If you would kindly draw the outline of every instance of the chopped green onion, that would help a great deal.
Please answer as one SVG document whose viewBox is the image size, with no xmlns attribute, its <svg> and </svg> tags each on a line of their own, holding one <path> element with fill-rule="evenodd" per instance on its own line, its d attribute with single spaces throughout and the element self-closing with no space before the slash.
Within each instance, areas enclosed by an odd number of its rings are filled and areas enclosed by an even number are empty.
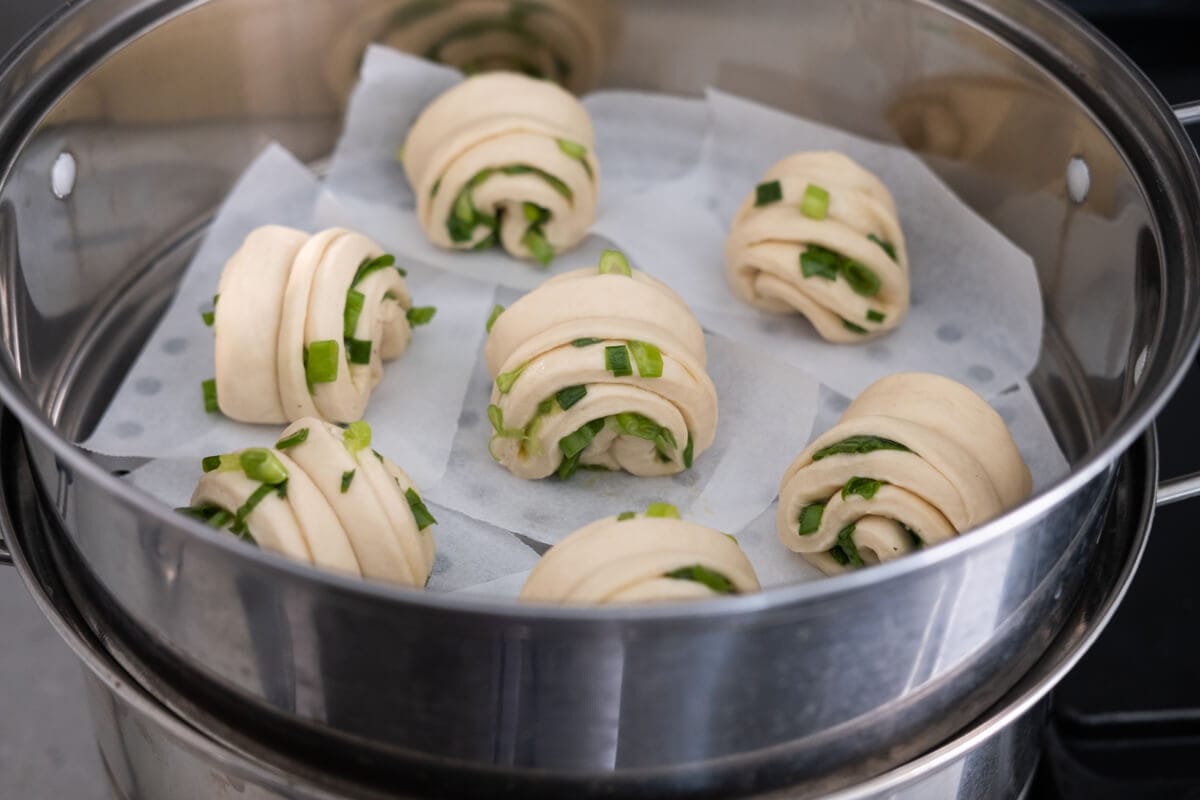
<svg viewBox="0 0 1200 800">
<path fill-rule="evenodd" d="M 628 348 L 624 345 L 615 345 L 606 347 L 605 354 L 605 359 L 606 369 L 616 377 L 632 376 Z"/>
<path fill-rule="evenodd" d="M 351 284 L 351 288 L 355 287 L 363 280 L 371 274 L 379 270 L 395 266 L 395 256 L 388 254 L 384 254 L 372 259 L 365 259 L 360 265 Z"/>
<path fill-rule="evenodd" d="M 812 461 L 818 461 L 830 456 L 845 454 L 864 454 L 881 450 L 890 450 L 904 452 L 912 452 L 909 448 L 898 442 L 880 437 L 867 435 L 856 435 L 830 445 L 815 452 L 812 457 Z"/>
<path fill-rule="evenodd" d="M 869 332 L 864 328 L 843 318 L 843 325 L 847 331 L 860 335 L 865 335 Z"/>
<path fill-rule="evenodd" d="M 474 251 L 482 251 L 487 250 L 495 246 L 499 241 L 499 236 L 496 230 L 493 229 L 491 232 L 470 249 Z"/>
<path fill-rule="evenodd" d="M 235 534 L 247 534 L 246 519 L 260 502 L 277 490 L 275 486 L 264 483 L 253 492 L 242 506 L 237 510 L 233 524 L 230 529 Z"/>
<path fill-rule="evenodd" d="M 337 340 L 322 340 L 311 343 L 306 351 L 307 360 L 305 365 L 307 382 L 311 384 L 328 383 L 336 381 L 338 373 L 340 349 Z"/>
<path fill-rule="evenodd" d="M 646 518 L 664 518 L 681 519 L 680 514 L 676 506 L 667 503 L 657 502 L 649 505 L 645 513 Z"/>
<path fill-rule="evenodd" d="M 347 298 L 344 311 L 344 337 L 348 339 L 353 337 L 355 332 L 365 304 L 365 295 L 354 289 L 350 289 L 347 294 Z"/>
<path fill-rule="evenodd" d="M 713 593 L 721 595 L 738 594 L 735 584 L 727 576 L 700 565 L 692 565 L 666 573 L 663 577 L 679 580 L 685 580 L 699 583 L 710 589 Z"/>
<path fill-rule="evenodd" d="M 202 468 L 205 473 L 216 471 L 228 472 L 233 471 L 238 471 L 242 469 L 238 454 L 223 454 L 225 455 L 210 456 L 202 459 Z"/>
<path fill-rule="evenodd" d="M 548 415 L 552 410 L 556 399 L 548 398 L 539 403 L 537 410 L 537 416 L 543 416 Z"/>
<path fill-rule="evenodd" d="M 564 411 L 568 410 L 587 395 L 587 390 L 585 386 L 581 385 L 567 387 L 557 392 L 555 398 L 560 408 Z"/>
<path fill-rule="evenodd" d="M 407 319 L 411 326 L 415 327 L 429 324 L 434 318 L 438 309 L 432 305 L 427 307 L 414 307 L 409 309 L 406 313 Z"/>
<path fill-rule="evenodd" d="M 736 545 L 740 547 L 740 543 L 737 538 L 737 537 L 731 534 L 722 534 L 725 536 Z"/>
<path fill-rule="evenodd" d="M 343 472 L 341 480 L 341 493 L 344 494 L 348 492 L 356 473 L 356 469 L 345 472 Z"/>
<path fill-rule="evenodd" d="M 455 219 L 468 224 L 473 224 L 475 221 L 475 211 L 469 191 L 463 190 L 457 197 L 453 211 Z"/>
<path fill-rule="evenodd" d="M 543 266 L 548 266 L 553 260 L 555 256 L 554 248 L 545 237 L 541 231 L 536 228 L 530 228 L 522 238 L 522 244 L 528 249 L 535 260 Z"/>
<path fill-rule="evenodd" d="M 563 153 L 572 158 L 579 160 L 584 160 L 587 156 L 587 148 L 582 144 L 566 139 L 557 139 L 556 141 L 559 148 Z"/>
<path fill-rule="evenodd" d="M 839 532 L 837 539 L 838 543 L 838 547 L 846 558 L 846 562 L 838 562 L 843 564 L 858 567 L 866 566 L 859 553 L 853 537 L 856 528 L 856 524 L 850 524 Z"/>
<path fill-rule="evenodd" d="M 861 296 L 870 297 L 877 295 L 881 287 L 881 281 L 878 275 L 872 269 L 858 261 L 848 259 L 842 263 L 842 274 L 853 291 Z"/>
<path fill-rule="evenodd" d="M 442 182 L 441 176 L 439 178 L 435 180 L 430 192 L 430 199 L 431 201 L 436 198 Z"/>
<path fill-rule="evenodd" d="M 781 200 L 783 196 L 782 187 L 780 181 L 776 180 L 767 183 L 759 184 L 756 188 L 756 195 L 755 206 L 760 207 L 775 203 Z"/>
<path fill-rule="evenodd" d="M 801 213 L 805 216 L 818 221 L 823 220 L 827 217 L 830 198 L 829 192 L 823 188 L 814 184 L 809 184 L 806 188 L 800 206 Z"/>
<path fill-rule="evenodd" d="M 428 509 L 415 489 L 410 488 L 405 491 L 405 497 L 412 512 L 419 531 L 423 531 L 437 522 Z"/>
<path fill-rule="evenodd" d="M 632 412 L 624 412 L 616 415 L 617 426 L 624 434 L 649 441 L 653 441 L 658 438 L 664 429 L 652 420 L 640 414 Z"/>
<path fill-rule="evenodd" d="M 842 488 L 841 494 L 843 501 L 853 495 L 860 496 L 867 500 L 872 500 L 879 490 L 885 483 L 876 479 L 857 477 L 852 477 Z"/>
<path fill-rule="evenodd" d="M 663 358 L 660 350 L 654 345 L 639 341 L 629 341 L 628 347 L 637 366 L 639 375 L 644 378 L 660 378 L 663 373 Z"/>
<path fill-rule="evenodd" d="M 500 169 L 501 173 L 508 176 L 532 174 L 538 176 L 548 184 L 557 192 L 568 200 L 573 200 L 573 193 L 569 186 L 560 179 L 540 169 L 526 165 L 517 164 L 504 167 Z"/>
<path fill-rule="evenodd" d="M 811 535 L 819 530 L 825 507 L 825 503 L 814 503 L 804 507 L 800 513 L 799 522 L 799 535 L 804 536 Z"/>
<path fill-rule="evenodd" d="M 372 452 L 377 459 L 382 463 L 386 460 L 384 458 L 378 450 L 372 449 Z"/>
<path fill-rule="evenodd" d="M 204 406 L 206 413 L 215 413 L 219 411 L 219 407 L 217 395 L 217 388 L 215 379 L 209 379 L 202 382 L 202 389 Z"/>
<path fill-rule="evenodd" d="M 801 274 L 806 278 L 817 276 L 830 280 L 836 280 L 840 267 L 842 259 L 837 253 L 817 245 L 809 244 L 800 256 Z"/>
<path fill-rule="evenodd" d="M 478 188 L 480 186 L 492 177 L 497 171 L 493 168 L 485 168 L 473 176 L 469 181 L 467 185 L 470 189 Z"/>
<path fill-rule="evenodd" d="M 602 252 L 599 264 L 599 274 L 617 274 L 632 278 L 632 269 L 625 255 L 619 251 L 609 249 Z"/>
<path fill-rule="evenodd" d="M 894 262 L 898 261 L 895 245 L 882 239 L 873 233 L 868 235 L 868 239 L 881 247 Z"/>
<path fill-rule="evenodd" d="M 451 214 L 447 221 L 447 231 L 452 241 L 456 243 L 469 242 L 477 225 L 476 213 L 470 197 L 469 189 L 464 188 L 458 196 Z"/>
<path fill-rule="evenodd" d="M 503 410 L 495 404 L 488 405 L 487 414 L 488 418 L 494 430 L 498 435 L 503 429 Z"/>
<path fill-rule="evenodd" d="M 576 339 L 571 342 L 572 346 L 579 348 L 591 346 L 603 342 L 603 339 L 588 337 L 590 338 L 582 338 Z"/>
<path fill-rule="evenodd" d="M 402 278 L 408 278 L 408 273 L 406 269 L 397 265 L 395 268 Z"/>
<path fill-rule="evenodd" d="M 692 436 L 690 430 L 689 431 L 688 439 L 683 454 L 683 462 L 685 469 L 691 469 L 693 462 L 693 447 L 694 445 Z"/>
<path fill-rule="evenodd" d="M 205 311 L 201 313 L 202 319 L 204 323 L 207 327 L 213 327 L 215 320 L 215 311 Z"/>
<path fill-rule="evenodd" d="M 359 420 L 348 425 L 343 434 L 343 443 L 349 453 L 356 458 L 360 451 L 371 446 L 372 430 L 369 424 L 363 420 Z"/>
<path fill-rule="evenodd" d="M 522 205 L 522 213 L 526 220 L 533 225 L 539 225 L 548 221 L 551 215 L 549 210 L 530 202 L 524 202 Z"/>
<path fill-rule="evenodd" d="M 286 450 L 303 443 L 307 440 L 309 433 L 309 428 L 305 427 L 288 436 L 278 441 L 274 447 L 278 450 Z"/>
<path fill-rule="evenodd" d="M 493 308 L 491 314 L 490 314 L 486 324 L 486 332 L 490 334 L 495 323 L 500 316 L 505 311 L 505 307 L 497 303 Z"/>
<path fill-rule="evenodd" d="M 618 522 L 625 521 L 632 519 L 636 517 L 636 512 L 629 511 L 627 512 L 623 512 L 617 515 L 616 519 Z"/>
<path fill-rule="evenodd" d="M 886 315 L 876 310 L 872 309 L 867 312 L 866 317 L 868 321 L 876 323 L 882 323 L 886 320 Z"/>
<path fill-rule="evenodd" d="M 247 478 L 273 486 L 277 486 L 287 480 L 288 474 L 287 470 L 271 450 L 263 448 L 251 448 L 241 452 L 239 456 L 240 465 Z"/>
<path fill-rule="evenodd" d="M 591 444 L 595 437 L 604 426 L 606 420 L 602 418 L 589 422 L 574 432 L 559 440 L 559 448 L 567 458 L 576 457 Z"/>
<path fill-rule="evenodd" d="M 371 363 L 372 344 L 372 340 L 363 340 L 351 338 L 347 338 L 345 342 L 348 360 L 353 364 L 358 365 L 366 365 Z"/>
<path fill-rule="evenodd" d="M 511 389 L 528 364 L 523 364 L 516 369 L 498 376 L 496 380 L 496 384 L 498 389 L 501 394 L 507 394 Z"/>
<path fill-rule="evenodd" d="M 841 566 L 845 566 L 849 564 L 849 559 L 839 546 L 835 546 L 826 553 L 832 557 L 835 562 Z"/>
<path fill-rule="evenodd" d="M 654 442 L 660 458 L 663 463 L 668 463 L 673 460 L 673 454 L 678 448 L 677 442 L 672 432 L 667 427 L 661 427 L 659 435 L 655 437 Z"/>
</svg>

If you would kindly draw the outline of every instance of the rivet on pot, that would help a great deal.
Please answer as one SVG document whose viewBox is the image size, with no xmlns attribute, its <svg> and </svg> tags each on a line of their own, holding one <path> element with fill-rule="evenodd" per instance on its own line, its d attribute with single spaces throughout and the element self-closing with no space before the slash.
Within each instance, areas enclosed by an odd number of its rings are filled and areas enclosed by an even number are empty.
<svg viewBox="0 0 1200 800">
<path fill-rule="evenodd" d="M 1090 168 L 1082 156 L 1073 156 L 1068 163 L 1066 179 L 1068 194 L 1071 200 L 1077 204 L 1083 203 L 1089 194 L 1091 183 Z"/>
<path fill-rule="evenodd" d="M 69 152 L 63 151 L 56 157 L 51 170 L 51 189 L 54 196 L 60 200 L 66 200 L 72 194 L 75 184 L 77 173 L 77 166 L 75 157 Z"/>
</svg>

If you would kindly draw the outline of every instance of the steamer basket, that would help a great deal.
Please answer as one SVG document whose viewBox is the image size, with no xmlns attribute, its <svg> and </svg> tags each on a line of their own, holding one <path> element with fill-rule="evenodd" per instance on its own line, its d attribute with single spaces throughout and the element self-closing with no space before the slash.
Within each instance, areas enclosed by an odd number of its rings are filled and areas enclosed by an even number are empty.
<svg viewBox="0 0 1200 800">
<path fill-rule="evenodd" d="M 432 781 L 464 773 L 510 788 L 558 785 L 574 792 L 731 793 L 827 779 L 851 765 L 863 776 L 901 764 L 978 716 L 1042 655 L 1084 587 L 1118 456 L 1149 424 L 1194 354 L 1198 324 L 1197 156 L 1169 108 L 1131 65 L 1077 18 L 1049 3 L 1012 0 L 626 0 L 593 12 L 607 49 L 598 84 L 696 95 L 709 84 L 918 151 L 960 195 L 1035 258 L 1048 308 L 1042 357 L 1030 381 L 1073 468 L 1068 478 L 967 536 L 887 565 L 820 582 L 683 608 L 549 611 L 348 581 L 250 550 L 181 517 L 109 474 L 129 467 L 79 450 L 162 311 L 212 212 L 248 161 L 272 138 L 313 161 L 329 153 L 337 134 L 347 80 L 368 37 L 389 37 L 377 0 L 80 0 L 31 37 L 0 71 L 0 394 L 26 431 L 41 490 L 67 534 L 62 557 L 96 597 L 106 625 L 127 632 L 141 660 L 184 676 L 191 696 L 214 708 L 247 712 L 280 743 Z M 75 164 L 78 177 L 61 199 L 51 191 L 50 169 L 63 158 Z"/>
</svg>

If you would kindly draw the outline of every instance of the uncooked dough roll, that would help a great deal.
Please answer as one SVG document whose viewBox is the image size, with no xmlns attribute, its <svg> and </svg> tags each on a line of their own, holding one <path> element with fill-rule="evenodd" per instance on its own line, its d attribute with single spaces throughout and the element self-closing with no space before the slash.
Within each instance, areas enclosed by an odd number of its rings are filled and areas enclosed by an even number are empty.
<svg viewBox="0 0 1200 800">
<path fill-rule="evenodd" d="M 435 554 L 433 532 L 429 529 L 435 522 L 408 476 L 394 464 L 370 448 L 370 427 L 358 421 L 345 430 L 315 418 L 304 418 L 286 429 L 274 449 L 257 448 L 204 459 L 204 473 L 193 495 L 191 508 L 181 509 L 218 529 L 226 529 L 261 547 L 325 569 L 423 588 L 431 573 Z"/>
<path fill-rule="evenodd" d="M 252 232 L 224 268 L 213 316 L 215 332 L 216 401 L 223 414 L 240 422 L 281 423 L 311 415 L 342 423 L 361 419 L 371 392 L 382 378 L 382 362 L 400 357 L 411 339 L 411 325 L 430 321 L 433 308 L 413 308 L 402 269 L 395 268 L 394 259 L 364 235 L 336 228 L 313 235 L 280 226 L 265 226 Z"/>
<path fill-rule="evenodd" d="M 745 301 L 775 314 L 798 312 L 806 316 L 824 339 L 839 343 L 860 342 L 898 327 L 908 310 L 910 294 L 909 268 L 903 236 L 892 196 L 882 182 L 851 159 L 837 152 L 811 152 L 792 155 L 773 166 L 741 207 L 734 220 L 725 251 L 727 277 L 735 293 Z"/>
<path fill-rule="evenodd" d="M 464 250 L 481 249 L 500 243 L 513 256 L 545 263 L 581 242 L 595 218 L 600 167 L 593 152 L 594 134 L 586 109 L 569 93 L 554 84 L 513 73 L 491 73 L 469 78 L 439 97 L 421 113 L 409 133 L 403 149 L 403 166 L 416 195 L 418 216 L 428 238 L 439 247 Z"/>
<path fill-rule="evenodd" d="M 752 565 L 732 537 L 700 525 L 680 520 L 677 509 L 665 504 L 653 504 L 645 514 L 626 513 L 594 522 L 576 531 L 548 551 L 533 568 L 519 596 L 524 600 L 560 604 L 609 604 L 696 600 L 758 591 L 760 587 Z"/>
<path fill-rule="evenodd" d="M 550 279 L 493 319 L 484 355 L 494 386 L 488 413 L 494 432 L 490 447 L 494 458 L 519 478 L 540 479 L 555 473 L 565 479 L 581 468 L 624 470 L 639 476 L 670 475 L 688 468 L 714 441 L 718 415 L 716 390 L 706 371 L 704 333 L 682 299 L 661 282 L 631 269 L 622 254 L 607 250 L 599 267 L 571 271 Z"/>
<path fill-rule="evenodd" d="M 975 527 L 1021 502 L 1031 493 L 1032 477 L 1001 417 L 978 395 L 955 381 L 932 374 L 906 373 L 889 376 L 868 387 L 849 407 L 837 425 L 816 439 L 792 464 L 782 478 L 776 528 L 782 543 L 829 574 L 890 560 L 926 545 L 936 544 Z"/>
</svg>

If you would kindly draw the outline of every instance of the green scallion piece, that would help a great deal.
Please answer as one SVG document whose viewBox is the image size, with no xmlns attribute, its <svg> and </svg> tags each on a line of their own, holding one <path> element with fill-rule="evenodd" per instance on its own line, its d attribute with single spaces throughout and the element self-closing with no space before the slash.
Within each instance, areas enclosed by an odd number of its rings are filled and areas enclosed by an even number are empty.
<svg viewBox="0 0 1200 800">
<path fill-rule="evenodd" d="M 356 473 L 356 469 L 348 471 L 342 473 L 340 493 L 344 494 L 347 493 L 351 485 Z"/>
<path fill-rule="evenodd" d="M 216 470 L 221 466 L 222 460 L 222 456 L 216 456 L 203 457 L 202 461 L 202 470 L 206 473 Z"/>
<path fill-rule="evenodd" d="M 864 328 L 843 318 L 843 325 L 847 331 L 860 335 L 865 335 L 869 332 Z"/>
<path fill-rule="evenodd" d="M 890 450 L 902 452 L 912 452 L 909 448 L 898 442 L 880 437 L 867 435 L 856 435 L 830 445 L 815 452 L 812 457 L 812 461 L 818 461 L 830 456 L 846 454 L 864 454 L 881 450 Z"/>
<path fill-rule="evenodd" d="M 559 441 L 559 448 L 567 458 L 576 457 L 591 444 L 597 434 L 604 426 L 606 420 L 602 418 L 591 421 Z"/>
<path fill-rule="evenodd" d="M 365 304 L 365 295 L 354 289 L 350 289 L 347 294 L 347 298 L 344 311 L 344 337 L 348 339 L 354 337 L 355 332 Z"/>
<path fill-rule="evenodd" d="M 537 409 L 537 416 L 543 416 L 547 415 L 551 412 L 556 401 L 554 398 L 547 398 L 539 403 Z"/>
<path fill-rule="evenodd" d="M 661 434 L 664 429 L 652 420 L 640 414 L 632 412 L 623 412 L 615 416 L 617 425 L 623 434 L 650 441 L 655 441 Z"/>
<path fill-rule="evenodd" d="M 529 251 L 535 260 L 543 266 L 549 266 L 555 256 L 554 248 L 538 228 L 529 228 L 521 239 L 522 243 Z"/>
<path fill-rule="evenodd" d="M 347 357 L 351 364 L 360 365 L 365 365 L 370 364 L 371 360 L 372 344 L 372 340 L 363 340 L 351 338 L 347 338 L 345 342 Z"/>
<path fill-rule="evenodd" d="M 584 145 L 567 139 L 557 139 L 556 141 L 559 148 L 564 154 L 570 157 L 581 161 L 586 159 L 588 151 Z"/>
<path fill-rule="evenodd" d="M 617 274 L 632 278 L 632 269 L 626 256 L 619 251 L 613 250 L 604 250 L 601 256 L 599 264 L 599 274 Z"/>
<path fill-rule="evenodd" d="M 294 433 L 278 441 L 274 448 L 278 450 L 286 450 L 302 444 L 307 440 L 309 433 L 309 428 L 302 428 Z"/>
<path fill-rule="evenodd" d="M 265 483 L 253 492 L 242 506 L 237 510 L 230 531 L 244 537 L 248 532 L 246 524 L 246 520 L 252 511 L 269 495 L 276 491 L 276 487 Z"/>
<path fill-rule="evenodd" d="M 605 354 L 605 361 L 606 369 L 612 373 L 615 377 L 624 377 L 632 375 L 632 370 L 630 364 L 629 352 L 625 345 L 616 345 L 606 347 Z"/>
<path fill-rule="evenodd" d="M 349 453 L 355 457 L 363 450 L 370 447 L 372 438 L 372 429 L 366 421 L 360 420 L 349 424 L 343 434 L 343 443 Z"/>
<path fill-rule="evenodd" d="M 585 386 L 579 385 L 566 387 L 555 394 L 555 401 L 563 411 L 567 411 L 587 395 L 587 390 Z"/>
<path fill-rule="evenodd" d="M 877 273 L 861 262 L 847 259 L 842 264 L 841 269 L 843 276 L 853 291 L 861 296 L 872 297 L 878 294 L 881 288 L 881 281 Z"/>
<path fill-rule="evenodd" d="M 885 483 L 875 479 L 859 477 L 853 477 L 842 487 L 841 494 L 843 501 L 853 495 L 857 495 L 867 500 L 872 500 L 879 490 Z"/>
<path fill-rule="evenodd" d="M 202 382 L 202 392 L 205 411 L 208 413 L 215 413 L 219 411 L 219 406 L 217 394 L 217 388 L 215 379 L 209 379 Z"/>
<path fill-rule="evenodd" d="M 834 549 L 839 549 L 847 560 L 842 565 L 849 565 L 855 567 L 862 567 L 866 565 L 861 557 L 853 538 L 854 533 L 856 528 L 855 524 L 850 524 L 839 532 L 837 539 L 839 545 Z"/>
<path fill-rule="evenodd" d="M 689 432 L 688 439 L 683 454 L 683 462 L 685 469 L 691 469 L 693 462 L 694 453 L 693 452 L 694 443 L 690 430 Z"/>
<path fill-rule="evenodd" d="M 532 225 L 539 225 L 548 221 L 551 215 L 549 210 L 530 202 L 524 202 L 522 205 L 522 212 L 525 219 Z"/>
<path fill-rule="evenodd" d="M 800 255 L 800 264 L 803 277 L 807 278 L 818 276 L 830 280 L 836 280 L 841 265 L 842 259 L 837 253 L 817 245 L 810 244 Z"/>
<path fill-rule="evenodd" d="M 373 259 L 367 258 L 360 265 L 351 284 L 351 288 L 356 287 L 360 282 L 373 273 L 379 270 L 395 266 L 395 256 L 388 254 L 383 254 Z"/>
<path fill-rule="evenodd" d="M 735 584 L 726 576 L 701 565 L 691 565 L 666 573 L 663 577 L 679 580 L 685 580 L 699 583 L 710 589 L 713 593 L 721 595 L 730 595 L 738 593 Z"/>
<path fill-rule="evenodd" d="M 490 334 L 496 321 L 501 315 L 505 311 L 505 307 L 497 303 L 493 308 L 486 324 L 486 332 Z"/>
<path fill-rule="evenodd" d="M 603 339 L 588 337 L 590 338 L 582 338 L 576 339 L 571 342 L 572 346 L 579 348 L 588 347 L 603 342 Z"/>
<path fill-rule="evenodd" d="M 405 497 L 412 512 L 419 531 L 423 531 L 437 522 L 428 509 L 415 489 L 410 488 L 405 491 Z"/>
<path fill-rule="evenodd" d="M 800 206 L 801 213 L 805 216 L 818 221 L 823 220 L 827 217 L 830 198 L 829 192 L 823 188 L 814 184 L 809 184 L 806 188 Z"/>
<path fill-rule="evenodd" d="M 523 364 L 516 369 L 498 376 L 496 380 L 496 384 L 498 389 L 501 394 L 506 394 L 510 392 L 513 386 L 528 364 Z"/>
<path fill-rule="evenodd" d="M 761 207 L 775 203 L 782 200 L 783 194 L 781 182 L 777 180 L 760 184 L 756 188 L 756 192 L 755 207 Z"/>
<path fill-rule="evenodd" d="M 876 310 L 872 309 L 867 312 L 866 317 L 868 321 L 875 323 L 883 323 L 886 318 L 885 314 Z"/>
<path fill-rule="evenodd" d="M 310 384 L 329 383 L 337 380 L 340 355 L 340 344 L 335 340 L 322 340 L 311 343 L 306 350 L 307 358 L 305 366 L 306 372 L 306 379 Z"/>
<path fill-rule="evenodd" d="M 240 452 L 239 460 L 242 470 L 248 478 L 275 487 L 287 480 L 288 474 L 287 470 L 271 450 L 264 448 L 251 448 Z"/>
<path fill-rule="evenodd" d="M 891 243 L 884 240 L 873 233 L 868 235 L 868 239 L 875 243 L 885 251 L 892 261 L 898 262 L 898 260 L 895 246 Z"/>
<path fill-rule="evenodd" d="M 644 515 L 649 518 L 664 518 L 681 519 L 680 514 L 676 506 L 667 503 L 658 502 L 649 504 Z"/>
<path fill-rule="evenodd" d="M 215 311 L 203 311 L 201 315 L 203 323 L 208 327 L 213 327 L 215 320 Z"/>
<path fill-rule="evenodd" d="M 503 410 L 495 404 L 488 405 L 487 415 L 495 433 L 499 434 L 503 429 Z"/>
<path fill-rule="evenodd" d="M 409 309 L 406 313 L 407 319 L 411 326 L 416 327 L 428 324 L 433 320 L 437 312 L 437 308 L 433 306 L 415 307 Z"/>
<path fill-rule="evenodd" d="M 799 522 L 799 535 L 806 536 L 813 534 L 819 530 L 825 507 L 825 503 L 814 503 L 804 507 L 800 513 Z"/>
<path fill-rule="evenodd" d="M 636 512 L 629 511 L 627 512 L 623 512 L 617 515 L 616 519 L 618 522 L 625 521 L 632 519 L 636 517 Z"/>
<path fill-rule="evenodd" d="M 639 374 L 642 378 L 661 378 L 663 373 L 663 358 L 660 350 L 654 345 L 639 341 L 630 341 L 627 346 L 631 352 Z"/>
<path fill-rule="evenodd" d="M 440 189 L 442 180 L 439 176 L 439 178 L 435 180 L 430 192 L 430 200 L 435 199 Z"/>
<path fill-rule="evenodd" d="M 202 468 L 205 473 L 216 471 L 228 472 L 241 470 L 241 466 L 239 458 L 237 454 L 225 454 L 202 458 Z"/>
</svg>

